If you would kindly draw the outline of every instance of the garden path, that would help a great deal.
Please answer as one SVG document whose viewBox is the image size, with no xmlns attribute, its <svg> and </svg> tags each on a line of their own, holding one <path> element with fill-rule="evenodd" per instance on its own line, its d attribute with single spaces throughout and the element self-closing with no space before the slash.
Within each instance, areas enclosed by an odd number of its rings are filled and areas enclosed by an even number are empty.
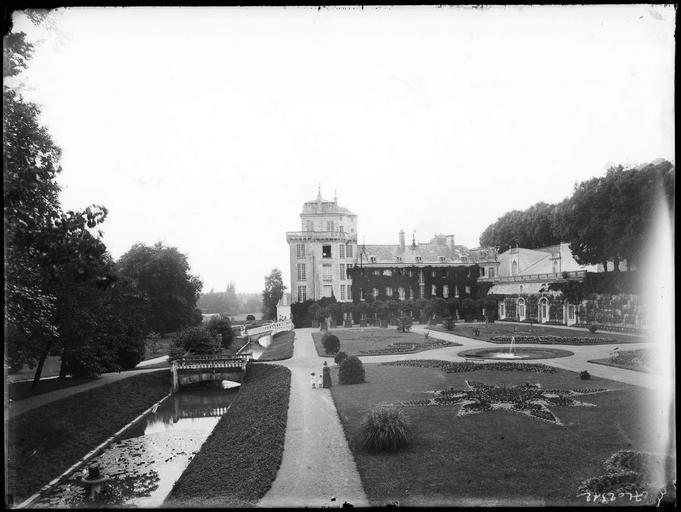
<svg viewBox="0 0 681 512">
<path fill-rule="evenodd" d="M 89 382 L 37 395 L 14 402 L 10 401 L 6 409 L 6 419 L 13 417 L 46 404 L 101 386 L 111 384 L 111 383 L 143 373 L 154 371 L 158 371 L 158 369 L 144 369 L 140 370 L 133 370 L 121 372 L 104 373 L 98 378 Z"/>
<path fill-rule="evenodd" d="M 293 358 L 275 363 L 291 369 L 291 388 L 283 457 L 280 469 L 271 488 L 257 505 L 265 507 L 307 507 L 340 506 L 344 501 L 358 507 L 369 505 L 332 398 L 330 389 L 312 389 L 310 383 L 311 371 L 318 375 L 322 370 L 324 359 L 318 356 L 311 335 L 314 329 L 296 329 Z M 330 501 L 334 496 L 335 502 Z"/>
<path fill-rule="evenodd" d="M 594 376 L 643 387 L 660 390 L 669 386 L 669 381 L 654 375 L 636 371 L 602 365 L 588 362 L 590 360 L 608 358 L 614 345 L 573 346 L 569 345 L 541 345 L 541 347 L 562 349 L 572 351 L 574 355 L 562 358 L 529 360 L 527 362 L 541 363 L 568 370 L 578 372 L 586 370 Z M 372 356 L 364 356 L 359 358 L 365 363 L 378 363 L 398 360 L 415 359 L 440 359 L 450 361 L 465 361 L 465 358 L 457 355 L 461 350 L 497 347 L 501 350 L 509 345 L 496 345 L 489 342 L 437 331 L 430 330 L 430 337 L 458 343 L 463 346 L 442 348 L 411 354 Z M 631 350 L 650 347 L 650 343 L 626 343 L 626 349 Z M 421 334 L 425 334 L 425 327 L 419 326 L 413 326 L 411 331 Z M 517 344 L 518 347 L 538 347 L 531 344 Z"/>
</svg>

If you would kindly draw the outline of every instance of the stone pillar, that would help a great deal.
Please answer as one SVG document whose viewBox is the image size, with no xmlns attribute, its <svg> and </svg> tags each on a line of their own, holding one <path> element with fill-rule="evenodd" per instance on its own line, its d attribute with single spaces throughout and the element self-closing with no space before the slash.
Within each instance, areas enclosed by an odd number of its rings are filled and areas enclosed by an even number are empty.
<svg viewBox="0 0 681 512">
<path fill-rule="evenodd" d="M 172 382 L 172 393 L 176 393 L 179 389 L 179 379 L 176 360 L 175 362 L 174 360 L 171 366 Z"/>
</svg>

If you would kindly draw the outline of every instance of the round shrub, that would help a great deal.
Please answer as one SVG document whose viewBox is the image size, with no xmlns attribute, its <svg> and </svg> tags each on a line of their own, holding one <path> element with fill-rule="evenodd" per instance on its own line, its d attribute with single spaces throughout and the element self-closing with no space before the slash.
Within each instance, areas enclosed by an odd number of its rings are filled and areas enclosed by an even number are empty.
<svg viewBox="0 0 681 512">
<path fill-rule="evenodd" d="M 598 329 L 597 325 L 594 324 L 590 324 L 588 328 L 589 332 L 594 333 L 598 330 Z"/>
<path fill-rule="evenodd" d="M 580 372 L 580 379 L 584 380 L 588 380 L 592 377 L 591 376 L 589 372 L 585 370 L 585 371 Z"/>
<path fill-rule="evenodd" d="M 331 354 L 336 353 L 340 350 L 340 341 L 336 335 L 328 333 L 323 336 L 322 340 L 322 344 L 327 354 Z"/>
<path fill-rule="evenodd" d="M 207 328 L 200 326 L 193 326 L 185 329 L 177 333 L 173 338 L 173 344 L 184 349 L 187 352 L 194 354 L 212 354 L 218 352 L 220 347 L 216 339 Z"/>
<path fill-rule="evenodd" d="M 252 321 L 256 320 L 255 316 L 251 314 L 248 314 L 246 317 L 246 321 Z"/>
<path fill-rule="evenodd" d="M 365 371 L 363 367 L 363 364 L 359 358 L 355 356 L 349 356 L 343 360 L 339 368 L 339 380 L 340 384 L 357 384 L 365 381 Z"/>
<path fill-rule="evenodd" d="M 407 445 L 411 437 L 411 435 L 406 416 L 398 409 L 377 408 L 370 411 L 362 424 L 358 440 L 361 447 L 370 451 L 391 451 L 398 450 Z"/>
<path fill-rule="evenodd" d="M 345 352 L 341 351 L 339 352 L 338 352 L 334 358 L 334 362 L 338 365 L 341 365 L 342 363 L 348 356 Z"/>
</svg>

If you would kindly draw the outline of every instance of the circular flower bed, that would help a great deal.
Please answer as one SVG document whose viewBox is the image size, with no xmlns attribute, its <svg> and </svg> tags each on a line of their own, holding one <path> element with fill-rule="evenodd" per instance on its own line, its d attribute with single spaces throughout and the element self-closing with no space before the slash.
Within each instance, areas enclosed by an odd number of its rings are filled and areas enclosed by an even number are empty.
<svg viewBox="0 0 681 512">
<path fill-rule="evenodd" d="M 611 338 L 571 336 L 557 336 L 553 335 L 541 336 L 515 336 L 515 343 L 520 344 L 542 344 L 565 345 L 594 345 L 620 343 Z M 502 336 L 491 336 L 490 341 L 494 343 L 504 344 L 512 342 L 513 336 L 504 335 Z"/>
<path fill-rule="evenodd" d="M 543 348 L 539 349 L 518 347 L 514 349 L 512 354 L 504 350 L 484 348 L 482 349 L 471 349 L 462 351 L 457 354 L 461 357 L 488 359 L 509 359 L 509 356 L 513 355 L 515 359 L 544 359 L 564 357 L 574 355 L 571 351 L 549 348 Z M 509 364 L 516 364 L 514 363 L 506 363 Z"/>
</svg>

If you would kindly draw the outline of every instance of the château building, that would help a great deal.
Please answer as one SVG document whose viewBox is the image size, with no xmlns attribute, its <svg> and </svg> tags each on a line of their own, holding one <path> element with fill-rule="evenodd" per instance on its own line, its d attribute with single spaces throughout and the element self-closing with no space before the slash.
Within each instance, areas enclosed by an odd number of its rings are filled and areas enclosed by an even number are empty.
<svg viewBox="0 0 681 512">
<path fill-rule="evenodd" d="M 292 301 L 300 302 L 334 296 L 337 300 L 344 301 L 350 300 L 352 282 L 347 273 L 347 268 L 354 265 L 357 258 L 357 216 L 346 208 L 338 206 L 336 196 L 333 201 L 323 199 L 319 190 L 316 200 L 304 203 L 300 217 L 302 230 L 285 233 L 290 249 L 290 268 Z"/>
<path fill-rule="evenodd" d="M 286 236 L 290 249 L 290 268 L 292 300 L 298 302 L 334 296 L 339 302 L 360 301 L 369 297 L 407 299 L 438 297 L 468 297 L 473 295 L 478 276 L 494 276 L 500 265 L 493 249 L 470 249 L 456 244 L 454 235 L 436 235 L 427 243 L 416 243 L 414 236 L 410 245 L 406 246 L 404 230 L 399 232 L 398 243 L 394 245 L 358 245 L 357 215 L 338 205 L 336 196 L 333 201 L 323 199 L 319 191 L 317 199 L 304 203 L 301 219 L 301 231 L 287 232 Z"/>
</svg>

